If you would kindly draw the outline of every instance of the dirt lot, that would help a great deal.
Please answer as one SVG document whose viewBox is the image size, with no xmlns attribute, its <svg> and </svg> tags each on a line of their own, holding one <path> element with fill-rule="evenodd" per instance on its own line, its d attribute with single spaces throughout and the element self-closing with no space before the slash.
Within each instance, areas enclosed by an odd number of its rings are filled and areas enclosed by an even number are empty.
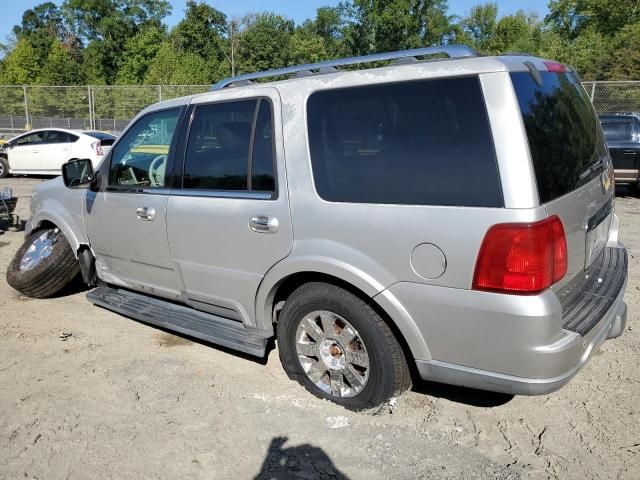
<svg viewBox="0 0 640 480">
<path fill-rule="evenodd" d="M 0 477 L 53 479 L 122 478 L 276 478 L 280 479 L 343 478 L 358 479 L 381 478 L 640 478 L 640 200 L 620 190 L 617 204 L 623 239 L 630 252 L 630 276 L 626 297 L 630 314 L 627 330 L 621 338 L 607 342 L 588 366 L 566 387 L 553 395 L 538 397 L 511 397 L 424 383 L 400 398 L 392 413 L 370 416 L 352 413 L 313 397 L 286 378 L 274 350 L 264 363 L 158 330 L 90 305 L 79 290 L 52 300 L 30 300 L 13 291 L 3 280 L 8 263 L 22 241 L 23 233 L 6 232 L 0 235 Z M 42 179 L 0 179 L 0 186 L 11 186 L 19 197 L 19 213 L 27 216 L 30 191 Z"/>
</svg>

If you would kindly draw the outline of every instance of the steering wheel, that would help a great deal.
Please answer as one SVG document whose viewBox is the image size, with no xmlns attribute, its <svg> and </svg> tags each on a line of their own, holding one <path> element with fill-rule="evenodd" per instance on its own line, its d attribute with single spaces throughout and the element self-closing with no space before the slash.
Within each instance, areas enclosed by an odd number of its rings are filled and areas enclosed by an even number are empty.
<svg viewBox="0 0 640 480">
<path fill-rule="evenodd" d="M 164 186 L 164 179 L 167 156 L 166 154 L 162 154 L 155 157 L 151 162 L 149 168 L 149 179 L 152 186 Z"/>
</svg>

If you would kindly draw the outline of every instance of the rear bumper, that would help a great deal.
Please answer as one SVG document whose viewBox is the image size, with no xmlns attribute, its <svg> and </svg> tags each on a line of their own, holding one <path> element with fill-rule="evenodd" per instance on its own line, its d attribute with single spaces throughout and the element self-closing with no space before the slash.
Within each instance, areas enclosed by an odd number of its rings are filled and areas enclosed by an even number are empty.
<svg viewBox="0 0 640 480">
<path fill-rule="evenodd" d="M 416 361 L 417 368 L 421 377 L 426 380 L 516 395 L 541 395 L 550 393 L 559 389 L 568 383 L 588 362 L 605 340 L 620 336 L 625 328 L 627 316 L 627 307 L 621 297 L 619 302 L 613 307 L 592 339 L 585 347 L 582 355 L 573 367 L 557 376 L 546 378 L 529 378 L 483 370 L 449 363 L 436 360 Z"/>
<path fill-rule="evenodd" d="M 592 279 L 595 273 L 597 282 L 579 283 L 567 298 L 549 289 L 536 296 L 517 296 L 405 283 L 394 284 L 389 291 L 411 316 L 428 348 L 428 355 L 423 357 L 416 356 L 417 367 L 422 379 L 512 394 L 535 395 L 549 393 L 565 385 L 589 360 L 606 339 L 621 335 L 626 325 L 627 307 L 623 300 L 627 279 L 626 254 L 622 245 L 617 244 L 609 253 L 609 258 L 625 259 L 617 263 L 593 262 L 599 268 L 585 272 L 585 277 Z"/>
</svg>

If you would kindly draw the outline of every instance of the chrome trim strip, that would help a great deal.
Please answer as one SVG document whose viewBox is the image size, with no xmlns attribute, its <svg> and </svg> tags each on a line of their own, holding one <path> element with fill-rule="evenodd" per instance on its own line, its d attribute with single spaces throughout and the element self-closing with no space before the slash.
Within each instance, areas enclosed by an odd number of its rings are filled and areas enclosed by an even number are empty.
<svg viewBox="0 0 640 480">
<path fill-rule="evenodd" d="M 208 190 L 186 189 L 182 190 L 171 190 L 168 194 L 172 196 L 189 197 L 200 197 L 221 198 L 242 199 L 265 200 L 272 200 L 272 192 L 259 192 L 237 191 L 220 191 Z"/>
</svg>

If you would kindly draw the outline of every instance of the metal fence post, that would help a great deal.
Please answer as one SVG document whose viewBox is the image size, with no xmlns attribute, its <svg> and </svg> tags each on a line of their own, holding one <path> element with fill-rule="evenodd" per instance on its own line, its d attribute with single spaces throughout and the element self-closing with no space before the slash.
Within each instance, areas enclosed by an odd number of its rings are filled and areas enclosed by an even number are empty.
<svg viewBox="0 0 640 480">
<path fill-rule="evenodd" d="M 595 96 L 596 81 L 593 81 L 592 85 L 591 94 L 591 101 L 593 104 Z"/>
<path fill-rule="evenodd" d="M 91 86 L 87 86 L 87 92 L 88 96 L 87 97 L 88 101 L 89 115 L 89 129 L 93 129 L 93 122 L 92 93 Z"/>
<path fill-rule="evenodd" d="M 158 85 L 158 89 L 159 101 L 161 102 L 163 100 L 162 97 L 162 85 Z"/>
<path fill-rule="evenodd" d="M 28 105 L 28 101 L 27 86 L 23 85 L 24 102 L 25 112 L 25 127 L 26 129 L 30 129 L 29 113 Z"/>
</svg>

